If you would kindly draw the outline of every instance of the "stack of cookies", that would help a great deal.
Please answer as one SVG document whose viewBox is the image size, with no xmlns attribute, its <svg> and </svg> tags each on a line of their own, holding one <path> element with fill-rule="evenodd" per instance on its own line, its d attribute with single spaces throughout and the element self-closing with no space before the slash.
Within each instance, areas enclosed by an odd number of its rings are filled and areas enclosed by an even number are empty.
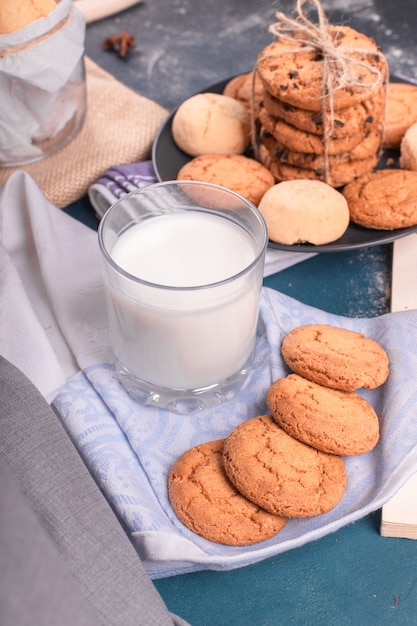
<svg viewBox="0 0 417 626">
<path fill-rule="evenodd" d="M 323 55 L 306 42 L 302 44 L 294 37 L 279 38 L 259 53 L 256 71 L 264 87 L 262 104 L 256 107 L 254 114 L 257 131 L 257 144 L 255 148 L 259 159 L 273 174 L 277 181 L 299 178 L 323 180 L 335 187 L 342 186 L 358 177 L 371 171 L 377 164 L 382 142 L 386 95 L 387 64 L 384 57 L 372 39 L 346 26 L 340 27 L 329 26 L 328 33 L 336 48 L 350 64 L 349 69 L 353 74 L 347 87 L 333 86 L 331 100 L 323 91 L 323 74 L 325 70 Z"/>
<path fill-rule="evenodd" d="M 289 518 L 304 518 L 327 513 L 341 501 L 347 484 L 344 456 L 363 454 L 372 450 L 379 440 L 379 420 L 372 406 L 354 391 L 360 388 L 374 389 L 385 382 L 389 372 L 388 357 L 381 345 L 359 333 L 326 325 L 307 325 L 295 329 L 288 334 L 281 347 L 281 353 L 287 365 L 295 372 L 274 382 L 267 391 L 266 402 L 271 414 L 248 419 L 236 427 L 226 438 L 204 443 L 185 452 L 172 466 L 168 478 L 168 491 L 171 504 L 177 516 L 189 529 L 211 541 L 231 545 L 249 545 L 272 537 L 284 528 Z"/>
</svg>

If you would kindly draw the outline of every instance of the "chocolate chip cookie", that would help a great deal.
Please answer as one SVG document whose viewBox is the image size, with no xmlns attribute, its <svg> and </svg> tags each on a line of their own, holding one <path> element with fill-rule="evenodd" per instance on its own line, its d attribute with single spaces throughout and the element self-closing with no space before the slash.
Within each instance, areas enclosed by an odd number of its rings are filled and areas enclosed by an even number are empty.
<svg viewBox="0 0 417 626">
<path fill-rule="evenodd" d="M 261 126 L 262 126 L 277 140 L 286 147 L 291 150 L 298 152 L 303 152 L 314 153 L 318 155 L 323 155 L 325 151 L 325 147 L 323 137 L 312 133 L 308 133 L 297 128 L 287 123 L 284 119 L 270 115 L 264 107 L 260 107 L 257 117 Z M 327 143 L 327 151 L 328 155 L 336 155 L 345 153 L 353 149 L 364 140 L 366 133 L 364 132 L 337 138 L 330 138 Z"/>
<path fill-rule="evenodd" d="M 259 158 L 261 162 L 273 175 L 277 181 L 288 181 L 296 179 L 303 179 L 325 181 L 330 185 L 337 188 L 347 184 L 356 179 L 357 177 L 369 172 L 375 167 L 378 158 L 375 156 L 364 159 L 349 160 L 345 161 L 338 159 L 330 160 L 331 166 L 328 172 L 322 166 L 316 167 L 311 167 L 316 164 L 311 163 L 309 167 L 301 167 L 289 164 L 283 159 L 267 150 L 265 146 L 261 145 L 259 149 Z"/>
<path fill-rule="evenodd" d="M 263 49 L 258 56 L 257 69 L 266 90 L 273 96 L 298 108 L 316 111 L 322 110 L 323 106 L 322 91 L 324 66 L 322 53 L 307 41 L 301 42 L 289 34 L 286 38 L 280 38 Z M 375 72 L 380 72 L 383 81 L 387 71 L 387 64 L 385 58 L 373 39 L 347 26 L 329 26 L 328 33 L 337 48 L 351 57 L 355 62 L 352 67 L 355 86 L 333 90 L 333 103 L 334 109 L 350 107 L 370 97 L 374 84 L 377 89 Z"/>
<path fill-rule="evenodd" d="M 331 122 L 331 115 L 326 111 L 326 128 L 332 128 L 332 137 L 337 138 L 366 133 L 376 120 L 381 119 L 385 98 L 385 87 L 379 87 L 371 97 L 353 106 L 335 110 L 333 118 L 333 126 Z M 282 119 L 300 130 L 322 136 L 325 130 L 322 111 L 311 111 L 293 106 L 283 101 L 278 100 L 265 91 L 263 97 L 263 103 L 267 112 L 271 115 Z"/>
</svg>

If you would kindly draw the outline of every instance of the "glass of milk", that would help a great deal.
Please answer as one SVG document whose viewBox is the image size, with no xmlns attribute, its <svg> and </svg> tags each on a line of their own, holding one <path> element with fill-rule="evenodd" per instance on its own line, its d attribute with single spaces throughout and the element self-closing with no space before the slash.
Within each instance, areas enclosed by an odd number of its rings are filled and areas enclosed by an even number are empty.
<svg viewBox="0 0 417 626">
<path fill-rule="evenodd" d="M 258 209 L 242 196 L 217 185 L 190 181 L 168 181 L 147 186 L 129 193 L 114 204 L 105 215 L 99 226 L 99 242 L 108 311 L 110 337 L 118 379 L 131 396 L 142 404 L 166 408 L 178 413 L 188 413 L 229 400 L 242 386 L 248 375 L 255 343 L 265 255 L 268 239 L 266 224 Z"/>
</svg>

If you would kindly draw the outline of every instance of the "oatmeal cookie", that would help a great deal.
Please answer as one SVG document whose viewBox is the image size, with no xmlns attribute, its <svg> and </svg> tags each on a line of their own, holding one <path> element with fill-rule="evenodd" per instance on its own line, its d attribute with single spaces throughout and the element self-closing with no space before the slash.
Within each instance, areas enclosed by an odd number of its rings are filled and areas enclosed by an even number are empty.
<svg viewBox="0 0 417 626">
<path fill-rule="evenodd" d="M 227 477 L 222 464 L 222 452 L 224 440 L 216 440 L 196 446 L 180 456 L 170 469 L 168 481 L 168 491 L 171 504 L 178 518 L 193 532 L 213 542 L 236 546 L 250 545 L 267 539 L 277 534 L 287 524 L 287 518 L 269 513 L 240 494 Z"/>
<path fill-rule="evenodd" d="M 388 355 L 380 344 L 371 338 L 366 337 L 362 334 L 351 330 L 324 324 L 311 324 L 298 327 L 289 332 L 284 339 L 281 346 L 281 353 L 285 362 L 292 371 L 307 379 L 330 388 L 347 391 L 354 391 L 360 388 L 374 389 L 385 382 L 389 373 L 389 362 Z"/>
<path fill-rule="evenodd" d="M 249 72 L 247 73 L 238 75 L 232 78 L 225 86 L 223 90 L 223 94 L 236 99 L 250 109 L 252 108 L 252 102 L 256 108 L 263 99 L 264 91 L 263 84 L 256 73 L 254 81 L 253 72 Z"/>
<path fill-rule="evenodd" d="M 388 149 L 399 148 L 403 137 L 407 129 L 413 124 L 417 122 L 417 86 L 406 83 L 392 83 L 388 83 L 388 88 L 387 107 L 384 132 L 383 147 Z"/>
<path fill-rule="evenodd" d="M 414 171 L 417 171 L 417 121 L 407 129 L 401 141 L 400 148 L 400 158 L 399 162 L 401 168 Z"/>
<path fill-rule="evenodd" d="M 295 374 L 291 374 L 287 377 L 278 379 L 270 386 L 267 395 L 267 404 L 274 420 L 291 436 L 317 449 L 328 453 L 347 456 L 364 454 L 373 449 L 379 440 L 379 422 L 378 417 L 370 403 L 354 392 L 335 390 L 313 382 Z"/>
<path fill-rule="evenodd" d="M 223 465 L 230 480 L 245 497 L 274 514 L 291 518 L 301 518 L 323 514 L 335 507 L 343 497 L 346 487 L 346 473 L 343 457 L 319 451 L 303 443 L 292 437 L 276 424 L 270 415 L 262 415 L 244 422 L 235 428 L 225 440 L 223 450 Z"/>
<path fill-rule="evenodd" d="M 343 194 L 348 202 L 351 220 L 355 223 L 365 227 L 381 230 L 390 230 L 414 226 L 417 224 L 417 171 L 398 169 L 384 169 L 369 173 L 348 184 L 343 190 Z"/>
<path fill-rule="evenodd" d="M 240 194 L 257 206 L 264 194 L 275 182 L 273 175 L 266 167 L 254 159 L 241 155 L 219 155 L 207 154 L 194 158 L 183 166 L 177 174 L 177 180 L 193 180 L 213 183 L 227 188 Z"/>
</svg>

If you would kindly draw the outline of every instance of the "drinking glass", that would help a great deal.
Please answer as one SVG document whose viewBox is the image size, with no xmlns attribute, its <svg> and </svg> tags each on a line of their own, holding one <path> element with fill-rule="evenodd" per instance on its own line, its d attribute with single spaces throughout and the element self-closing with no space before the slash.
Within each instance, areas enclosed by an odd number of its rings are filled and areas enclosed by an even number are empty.
<svg viewBox="0 0 417 626">
<path fill-rule="evenodd" d="M 231 399 L 240 389 L 248 376 L 255 343 L 266 248 L 268 240 L 267 230 L 263 217 L 254 205 L 239 194 L 213 184 L 190 181 L 168 181 L 147 186 L 131 192 L 116 202 L 108 211 L 100 223 L 98 234 L 108 314 L 110 338 L 118 380 L 132 397 L 140 403 L 164 408 L 180 413 L 190 413 Z"/>
</svg>

